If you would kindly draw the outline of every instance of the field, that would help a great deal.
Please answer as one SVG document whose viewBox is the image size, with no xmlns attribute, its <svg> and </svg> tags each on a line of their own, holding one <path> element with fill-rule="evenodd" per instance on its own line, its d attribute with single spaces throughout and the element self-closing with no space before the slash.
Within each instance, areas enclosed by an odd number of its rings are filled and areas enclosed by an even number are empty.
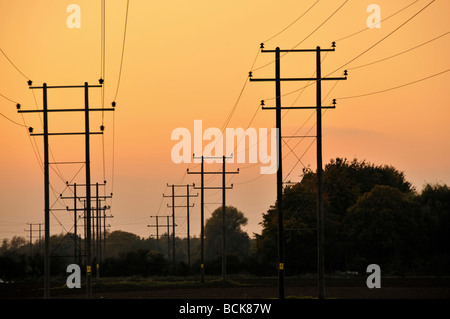
<svg viewBox="0 0 450 319">
<path fill-rule="evenodd" d="M 217 277 L 205 277 L 205 283 L 201 284 L 198 277 L 118 278 L 93 278 L 92 291 L 92 299 L 235 299 L 273 299 L 278 297 L 278 281 L 276 277 L 265 278 L 242 276 L 230 276 L 226 282 Z M 381 278 L 381 288 L 368 289 L 364 277 L 337 278 L 325 278 L 325 297 L 331 299 L 450 299 L 450 278 Z M 0 284 L 0 299 L 43 299 L 43 282 L 15 282 Z M 289 299 L 310 299 L 317 298 L 318 292 L 316 278 L 309 278 L 287 277 L 285 281 L 285 296 Z M 51 299 L 86 299 L 86 289 L 84 281 L 80 289 L 68 289 L 62 280 L 53 280 L 51 284 Z"/>
</svg>

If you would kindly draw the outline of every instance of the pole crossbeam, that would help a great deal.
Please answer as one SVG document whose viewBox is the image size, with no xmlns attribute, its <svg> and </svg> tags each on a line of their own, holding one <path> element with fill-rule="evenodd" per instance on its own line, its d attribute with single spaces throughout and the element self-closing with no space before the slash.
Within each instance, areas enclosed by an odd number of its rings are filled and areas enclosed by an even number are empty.
<svg viewBox="0 0 450 319">
<path fill-rule="evenodd" d="M 284 300 L 284 243 L 283 208 L 282 202 L 283 188 L 282 155 L 281 110 L 294 109 L 316 109 L 317 123 L 316 121 L 317 165 L 317 179 L 318 195 L 317 200 L 318 248 L 318 281 L 319 299 L 324 299 L 324 263 L 323 259 L 324 255 L 323 248 L 324 244 L 323 219 L 323 189 L 322 180 L 323 176 L 322 163 L 322 109 L 326 109 L 335 108 L 335 105 L 331 106 L 322 106 L 321 95 L 321 85 L 322 81 L 334 81 L 347 79 L 347 71 L 344 72 L 345 77 L 322 77 L 321 72 L 321 65 L 320 52 L 336 51 L 334 42 L 331 49 L 322 49 L 318 46 L 314 49 L 281 50 L 278 46 L 275 50 L 268 50 L 262 49 L 261 52 L 266 53 L 275 53 L 275 78 L 253 78 L 252 72 L 249 72 L 249 81 L 254 82 L 275 82 L 276 107 L 264 107 L 264 101 L 261 101 L 262 110 L 272 109 L 276 111 L 276 128 L 279 129 L 278 144 L 278 153 L 277 190 L 278 237 L 278 257 L 279 269 L 278 273 L 279 281 L 279 298 Z M 316 77 L 300 78 L 282 78 L 280 68 L 280 52 L 316 52 Z M 281 102 L 281 82 L 288 81 L 316 81 L 316 106 L 303 106 L 282 107 Z M 335 104 L 335 99 L 332 103 Z"/>
<path fill-rule="evenodd" d="M 85 112 L 85 109 L 78 109 L 73 108 L 69 109 L 48 109 L 47 111 L 48 113 L 55 112 Z M 95 111 L 115 111 L 115 109 L 113 108 L 90 108 L 89 110 L 90 112 Z M 18 113 L 42 113 L 45 111 L 43 110 L 18 110 Z"/>
<path fill-rule="evenodd" d="M 47 133 L 47 136 L 56 136 L 75 135 L 101 135 L 104 133 L 102 132 L 91 132 L 87 133 L 83 132 L 61 132 L 59 133 Z M 31 133 L 30 136 L 43 136 L 46 134 L 44 133 Z"/>
<path fill-rule="evenodd" d="M 43 89 L 64 88 L 87 88 L 85 87 L 92 88 L 99 88 L 103 86 L 101 85 L 88 85 L 86 81 L 85 85 L 65 85 L 53 86 L 49 86 L 44 83 L 45 84 L 41 87 L 42 86 L 30 86 L 29 89 Z"/>
<path fill-rule="evenodd" d="M 314 106 L 294 106 L 290 107 L 284 107 L 280 108 L 283 110 L 294 109 L 315 109 L 318 107 Z M 271 110 L 275 110 L 278 108 L 274 107 L 267 107 L 263 106 L 262 109 L 264 110 L 273 109 Z M 325 109 L 335 109 L 335 106 L 323 106 L 320 108 Z"/>
<path fill-rule="evenodd" d="M 250 81 L 255 82 L 267 82 L 272 81 L 276 82 L 281 81 L 308 81 L 306 82 L 315 81 L 333 81 L 345 79 L 347 78 L 336 77 L 324 78 L 316 77 L 318 78 L 282 78 L 278 79 L 274 78 L 250 78 Z"/>
</svg>

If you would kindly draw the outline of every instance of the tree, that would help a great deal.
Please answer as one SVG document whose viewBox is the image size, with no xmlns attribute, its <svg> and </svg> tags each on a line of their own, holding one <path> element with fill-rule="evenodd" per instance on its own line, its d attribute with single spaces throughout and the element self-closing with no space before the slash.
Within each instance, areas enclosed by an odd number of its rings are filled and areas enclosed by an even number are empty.
<svg viewBox="0 0 450 319">
<path fill-rule="evenodd" d="M 227 256 L 236 256 L 240 262 L 249 255 L 250 240 L 248 235 L 241 227 L 247 225 L 248 220 L 241 211 L 232 206 L 226 206 L 225 212 L 226 248 Z M 222 207 L 219 207 L 213 212 L 211 217 L 205 222 L 205 260 L 212 260 L 219 257 L 220 258 L 222 254 Z"/>
<path fill-rule="evenodd" d="M 425 220 L 423 227 L 426 233 L 427 243 L 427 250 L 423 257 L 426 257 L 425 268 L 426 273 L 438 275 L 448 274 L 450 270 L 450 249 L 448 244 L 450 241 L 450 188 L 446 185 L 434 185 L 426 184 L 418 198 Z"/>
<path fill-rule="evenodd" d="M 412 186 L 405 178 L 403 173 L 388 165 L 375 165 L 362 161 L 337 158 L 331 160 L 325 167 L 323 175 L 324 197 L 325 264 L 326 270 L 346 270 L 346 258 L 345 235 L 342 224 L 349 208 L 355 204 L 360 196 L 370 191 L 377 185 L 389 186 L 409 196 L 414 196 L 414 190 Z M 302 181 L 292 186 L 286 186 L 283 190 L 283 208 L 285 235 L 285 267 L 286 273 L 305 272 L 315 271 L 317 266 L 317 174 L 309 169 L 303 169 Z M 259 263 L 276 267 L 277 245 L 277 211 L 276 204 L 263 214 L 262 233 L 256 236 L 256 250 L 255 257 Z"/>
<path fill-rule="evenodd" d="M 416 262 L 423 238 L 419 222 L 421 218 L 419 207 L 412 197 L 395 188 L 388 186 L 377 185 L 369 192 L 362 195 L 352 207 L 350 207 L 343 221 L 348 251 L 349 264 L 361 272 L 371 263 L 377 264 L 386 271 L 399 272 L 401 273 Z"/>
<path fill-rule="evenodd" d="M 143 245 L 139 236 L 135 234 L 128 232 L 118 230 L 112 232 L 107 236 L 106 241 L 106 251 L 107 257 L 111 257 L 118 256 L 120 253 L 125 252 L 132 250 L 136 250 L 142 248 L 147 248 L 143 246 Z"/>
</svg>

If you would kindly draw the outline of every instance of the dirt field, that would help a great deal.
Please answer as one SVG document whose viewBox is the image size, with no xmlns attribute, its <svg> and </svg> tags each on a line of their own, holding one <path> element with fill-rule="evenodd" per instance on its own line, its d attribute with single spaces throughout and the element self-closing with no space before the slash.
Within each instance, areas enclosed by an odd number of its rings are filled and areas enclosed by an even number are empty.
<svg viewBox="0 0 450 319">
<path fill-rule="evenodd" d="M 98 282 L 93 278 L 92 295 L 93 299 L 248 299 L 266 299 L 278 297 L 278 283 L 277 278 L 257 278 L 231 277 L 227 282 L 223 282 L 218 279 L 205 279 L 205 283 L 201 284 L 193 278 L 168 281 L 156 281 L 150 278 L 146 279 L 120 281 L 116 279 L 107 279 L 103 278 Z M 331 299 L 450 299 L 450 278 L 381 278 L 381 288 L 368 289 L 365 282 L 366 278 L 325 278 L 325 297 Z M 43 282 L 17 282 L 0 284 L 0 299 L 43 299 Z M 317 283 L 315 279 L 285 278 L 285 298 L 316 298 L 318 294 Z M 81 289 L 71 289 L 64 287 L 64 283 L 52 282 L 51 299 L 86 299 L 86 289 L 83 281 Z"/>
</svg>

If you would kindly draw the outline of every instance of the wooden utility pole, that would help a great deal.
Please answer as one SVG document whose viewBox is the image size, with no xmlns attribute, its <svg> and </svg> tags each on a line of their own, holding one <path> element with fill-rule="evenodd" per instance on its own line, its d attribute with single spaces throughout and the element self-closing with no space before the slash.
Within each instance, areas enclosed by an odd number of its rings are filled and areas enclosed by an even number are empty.
<svg viewBox="0 0 450 319">
<path fill-rule="evenodd" d="M 37 237 L 33 235 L 33 232 L 37 232 L 39 233 L 38 238 L 39 241 L 38 242 L 40 247 L 41 237 L 41 227 L 42 223 L 27 223 L 28 226 L 29 224 L 29 230 L 25 229 L 24 231 L 29 232 L 30 244 L 30 256 L 32 256 L 32 241 L 33 237 Z M 40 227 L 37 229 L 33 229 L 33 225 L 37 225 Z"/>
<path fill-rule="evenodd" d="M 225 221 L 226 210 L 225 199 L 225 189 L 232 189 L 233 185 L 230 187 L 226 187 L 225 182 L 225 178 L 226 174 L 239 174 L 239 169 L 236 171 L 226 171 L 225 167 L 226 159 L 231 157 L 222 156 L 220 157 L 213 157 L 215 156 L 208 157 L 202 156 L 197 158 L 201 159 L 201 172 L 190 172 L 188 168 L 187 173 L 190 174 L 201 174 L 201 187 L 195 187 L 194 183 L 194 189 L 201 189 L 201 208 L 202 212 L 201 217 L 201 225 L 202 229 L 201 234 L 201 267 L 202 273 L 201 278 L 201 282 L 204 282 L 203 274 L 204 268 L 203 260 L 204 248 L 203 244 L 204 236 L 204 231 L 203 227 L 204 223 L 203 219 L 204 217 L 203 211 L 204 201 L 204 189 L 222 189 L 222 255 L 222 280 L 226 281 L 226 247 L 225 243 L 226 239 L 225 231 L 226 226 Z M 205 172 L 203 165 L 204 159 L 222 159 L 222 172 Z M 218 187 L 204 187 L 204 174 L 222 174 L 222 186 Z"/>
<path fill-rule="evenodd" d="M 64 135 L 85 135 L 85 157 L 86 179 L 86 185 L 90 185 L 90 134 L 103 134 L 103 130 L 100 132 L 90 132 L 89 113 L 92 111 L 113 111 L 115 108 L 89 108 L 89 88 L 102 87 L 102 85 L 89 85 L 86 81 L 83 85 L 48 86 L 47 83 L 43 83 L 43 86 L 30 86 L 29 89 L 42 89 L 43 93 L 43 110 L 21 110 L 18 105 L 18 113 L 43 113 L 43 133 L 35 134 L 32 133 L 32 128 L 30 128 L 30 135 L 35 136 L 39 135 L 43 136 L 44 144 L 44 221 L 45 227 L 44 231 L 45 241 L 44 266 L 44 298 L 50 298 L 50 248 L 49 244 L 50 232 L 50 181 L 49 168 L 50 164 L 49 159 L 49 136 Z M 49 133 L 48 129 L 49 125 L 48 112 L 84 112 L 85 118 L 85 128 L 84 132 L 75 132 Z M 85 103 L 84 108 L 64 109 L 48 109 L 47 97 L 48 89 L 73 89 L 71 88 L 84 89 L 84 99 Z M 90 219 L 91 215 L 90 200 L 91 196 L 90 187 L 86 187 L 86 196 L 89 204 L 86 208 L 87 220 L 88 225 L 86 237 L 87 247 L 86 255 L 87 287 L 87 297 L 92 298 L 91 275 L 91 246 Z"/>
<path fill-rule="evenodd" d="M 322 78 L 321 73 L 321 62 L 320 53 L 324 51 L 335 51 L 335 43 L 333 42 L 332 49 L 321 49 L 319 46 L 315 49 L 296 49 L 282 50 L 278 47 L 274 50 L 264 50 L 264 45 L 261 44 L 262 53 L 268 52 L 275 53 L 275 78 L 252 78 L 252 72 L 249 73 L 250 81 L 275 81 L 276 91 L 276 107 L 262 107 L 262 109 L 276 109 L 276 127 L 278 130 L 278 160 L 277 183 L 277 201 L 278 223 L 278 251 L 279 273 L 279 298 L 284 299 L 284 240 L 282 200 L 283 184 L 282 166 L 281 121 L 281 109 L 316 109 L 317 119 L 316 127 L 317 131 L 316 135 L 317 147 L 317 225 L 318 231 L 317 235 L 318 239 L 318 277 L 319 299 L 324 298 L 324 246 L 323 213 L 322 154 L 322 109 L 335 108 L 335 105 L 322 107 L 321 86 L 322 81 L 327 80 L 346 80 L 348 77 L 342 77 Z M 315 78 L 281 78 L 280 71 L 280 52 L 290 53 L 297 52 L 316 52 L 316 67 L 317 69 Z M 281 106 L 281 81 L 316 81 L 316 106 L 284 107 Z M 332 103 L 335 104 L 335 99 Z M 264 100 L 261 104 L 264 105 Z"/>
<path fill-rule="evenodd" d="M 190 267 L 191 263 L 190 258 L 190 212 L 189 208 L 191 208 L 195 206 L 189 204 L 189 199 L 192 197 L 198 197 L 198 193 L 194 195 L 190 194 L 189 188 L 195 186 L 193 185 L 188 184 L 182 185 L 171 185 L 167 184 L 167 187 L 172 187 L 172 195 L 167 196 L 163 194 L 163 197 L 172 197 L 172 206 L 168 205 L 168 207 L 172 207 L 173 215 L 174 217 L 175 208 L 187 208 L 187 262 L 190 270 Z M 179 195 L 174 195 L 174 188 L 178 187 L 183 188 L 184 188 L 186 187 L 186 195 L 183 194 Z M 186 205 L 175 205 L 175 197 L 179 197 L 184 198 L 187 200 Z"/>
<path fill-rule="evenodd" d="M 170 260 L 170 217 L 172 216 L 167 215 L 165 216 L 150 216 L 151 218 L 155 218 L 156 220 L 156 225 L 147 225 L 147 227 L 156 227 L 157 237 L 157 245 L 159 251 L 159 227 L 167 227 L 167 234 L 168 242 L 167 240 L 168 254 L 168 260 Z M 167 220 L 166 225 L 163 225 L 159 224 L 159 217 L 166 217 Z"/>
<path fill-rule="evenodd" d="M 105 206 L 101 207 L 101 202 L 111 198 L 113 194 L 107 195 L 99 195 L 99 186 L 106 187 L 106 181 L 103 183 L 95 183 L 90 184 L 90 187 L 95 187 L 95 196 L 93 196 L 91 191 L 91 203 L 89 206 L 94 213 L 91 213 L 90 224 L 92 242 L 93 249 L 91 250 L 95 254 L 90 257 L 95 257 L 96 261 L 96 277 L 99 278 L 100 264 L 102 254 L 101 245 L 101 211 L 104 210 L 109 209 L 109 206 Z M 74 199 L 74 208 L 72 209 L 66 207 L 66 211 L 74 211 L 74 217 L 75 251 L 74 255 L 77 256 L 76 248 L 79 246 L 76 242 L 77 232 L 77 211 L 86 210 L 85 206 L 83 209 L 77 208 L 77 202 L 82 199 L 87 199 L 87 193 L 86 196 L 78 195 L 77 190 L 78 187 L 85 187 L 87 192 L 87 190 L 86 184 L 70 184 L 66 182 L 67 187 L 73 187 L 73 196 L 64 196 L 60 195 L 60 199 Z M 93 201 L 95 201 L 95 206 L 91 206 Z M 108 217 L 113 217 L 104 215 L 104 220 Z M 87 225 L 87 216 L 85 222 Z"/>
</svg>

